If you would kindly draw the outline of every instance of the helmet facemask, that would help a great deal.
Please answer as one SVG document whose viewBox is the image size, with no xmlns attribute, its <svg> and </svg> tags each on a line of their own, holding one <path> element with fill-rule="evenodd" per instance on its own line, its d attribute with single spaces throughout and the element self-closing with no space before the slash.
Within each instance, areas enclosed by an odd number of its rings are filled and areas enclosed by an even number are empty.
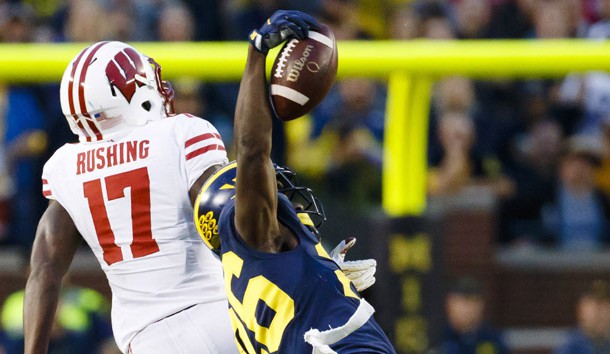
<svg viewBox="0 0 610 354">
<path fill-rule="evenodd" d="M 174 101 L 175 93 L 173 88 L 170 82 L 162 80 L 162 76 L 161 73 L 162 69 L 161 65 L 157 63 L 154 59 L 149 57 L 148 62 L 152 65 L 154 69 L 157 88 L 164 100 L 164 107 L 166 115 L 170 116 L 175 114 L 174 109 Z"/>
<path fill-rule="evenodd" d="M 282 167 L 274 165 L 277 181 L 278 191 L 286 196 L 297 209 L 297 214 L 302 223 L 318 236 L 318 229 L 323 224 L 326 219 L 325 213 L 322 204 L 315 196 L 310 188 L 300 186 L 296 186 L 296 173 L 286 167 Z"/>
</svg>

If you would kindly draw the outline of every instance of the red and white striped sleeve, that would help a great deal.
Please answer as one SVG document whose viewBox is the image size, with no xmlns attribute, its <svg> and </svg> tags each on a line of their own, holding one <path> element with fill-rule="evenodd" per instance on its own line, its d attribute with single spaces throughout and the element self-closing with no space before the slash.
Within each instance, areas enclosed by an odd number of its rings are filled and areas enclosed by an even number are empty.
<svg viewBox="0 0 610 354">
<path fill-rule="evenodd" d="M 182 136 L 184 156 L 186 163 L 186 171 L 189 189 L 206 169 L 215 164 L 224 164 L 228 163 L 227 155 L 224 144 L 220 135 L 214 126 L 205 120 L 197 117 L 190 117 L 183 115 L 177 117 L 180 121 Z"/>
<path fill-rule="evenodd" d="M 45 198 L 53 200 L 55 199 L 50 182 L 49 174 L 49 170 L 48 163 L 44 165 L 42 176 L 42 193 Z"/>
</svg>

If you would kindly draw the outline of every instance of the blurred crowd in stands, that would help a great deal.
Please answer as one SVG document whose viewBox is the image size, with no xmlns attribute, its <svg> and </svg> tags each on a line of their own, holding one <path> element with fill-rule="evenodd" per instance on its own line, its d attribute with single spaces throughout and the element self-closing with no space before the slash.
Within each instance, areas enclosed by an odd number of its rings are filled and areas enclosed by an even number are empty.
<svg viewBox="0 0 610 354">
<path fill-rule="evenodd" d="M 71 282 L 69 274 L 64 280 L 57 311 L 52 328 L 48 354 L 78 354 L 82 353 L 103 354 L 120 354 L 113 337 L 110 321 L 110 301 L 102 294 L 92 289 L 75 285 Z M 0 307 L 0 354 L 24 354 L 23 306 L 25 290 L 19 290 L 12 293 L 5 299 Z"/>
<path fill-rule="evenodd" d="M 490 323 L 486 315 L 487 297 L 487 292 L 484 285 L 472 277 L 466 276 L 457 279 L 447 292 L 445 299 L 445 306 L 446 320 L 443 338 L 438 346 L 434 347 L 428 354 L 478 354 L 483 353 L 506 354 L 513 352 L 509 348 L 506 337 L 502 331 Z M 548 351 L 557 354 L 601 354 L 610 353 L 610 285 L 605 281 L 597 279 L 593 281 L 584 287 L 577 295 L 574 303 L 567 306 L 575 308 L 575 325 L 571 328 L 567 329 L 560 342 Z"/>
<path fill-rule="evenodd" d="M 435 83 L 430 110 L 428 193 L 431 199 L 459 195 L 465 187 L 476 186 L 492 191 L 496 201 L 499 245 L 542 245 L 569 249 L 596 250 L 610 245 L 610 75 L 601 71 L 555 79 L 535 80 L 475 80 L 464 77 L 445 77 Z M 610 0 L 208 0 L 0 0 L 0 43 L 53 42 L 92 42 L 108 39 L 126 41 L 206 41 L 245 40 L 248 33 L 278 8 L 304 10 L 332 27 L 338 40 L 371 39 L 413 40 L 604 38 L 610 37 Z M 285 126 L 278 123 L 274 130 L 274 161 L 292 166 L 323 200 L 331 220 L 351 220 L 379 207 L 386 90 L 385 83 L 364 78 L 350 78 L 338 81 L 322 104 L 309 116 Z M 74 140 L 60 109 L 58 83 L 30 85 L 0 84 L 0 246 L 18 250 L 27 258 L 38 220 L 46 205 L 41 193 L 40 175 L 43 164 L 58 147 Z M 232 119 L 237 90 L 236 83 L 205 83 L 185 76 L 172 81 L 176 91 L 176 112 L 189 112 L 213 122 L 229 147 L 232 139 Z"/>
<path fill-rule="evenodd" d="M 588 249 L 604 246 L 610 208 L 610 115 L 610 77 L 601 71 L 551 80 L 474 80 L 464 77 L 444 77 L 435 84 L 431 105 L 428 156 L 430 169 L 428 187 L 430 198 L 459 194 L 465 185 L 480 184 L 490 187 L 498 201 L 499 242 L 510 244 L 551 244 Z M 419 0 L 415 1 L 385 0 L 250 1 L 140 0 L 24 0 L 20 1 L 0 0 L 0 41 L 5 42 L 92 42 L 105 39 L 128 41 L 202 41 L 243 40 L 250 30 L 278 8 L 304 9 L 332 27 L 338 39 L 422 39 L 441 40 L 522 38 L 604 38 L 610 34 L 610 0 Z M 351 209 L 363 211 L 379 207 L 385 103 L 385 83 L 364 78 L 351 78 L 339 81 L 322 104 L 310 116 L 285 127 L 277 123 L 274 160 L 290 165 L 329 200 L 347 201 Z M 60 111 L 57 84 L 29 85 L 2 85 L 0 129 L 0 242 L 17 245 L 27 254 L 44 203 L 40 196 L 40 170 L 43 163 L 57 147 L 73 139 Z M 232 138 L 232 117 L 236 91 L 235 83 L 209 84 L 185 77 L 173 80 L 177 91 L 177 110 L 205 117 L 217 126 L 229 146 Z"/>
</svg>

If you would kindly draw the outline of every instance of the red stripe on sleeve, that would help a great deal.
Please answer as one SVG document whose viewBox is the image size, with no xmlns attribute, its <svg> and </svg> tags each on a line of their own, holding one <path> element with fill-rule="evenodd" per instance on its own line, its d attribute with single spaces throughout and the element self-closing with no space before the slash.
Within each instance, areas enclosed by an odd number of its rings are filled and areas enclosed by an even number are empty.
<svg viewBox="0 0 610 354">
<path fill-rule="evenodd" d="M 216 144 L 213 144 L 206 146 L 193 151 L 185 156 L 187 161 L 193 158 L 203 154 L 211 150 L 217 150 L 224 151 L 225 149 L 223 145 Z"/>
<path fill-rule="evenodd" d="M 47 197 L 52 195 L 52 192 L 49 190 L 43 190 L 42 192 L 43 196 Z"/>
<path fill-rule="evenodd" d="M 48 184 L 48 180 L 46 179 L 42 179 L 42 183 L 44 184 Z"/>
<path fill-rule="evenodd" d="M 210 139 L 216 137 L 220 138 L 218 134 L 208 133 L 204 133 L 206 134 L 202 134 L 189 139 L 185 142 L 185 148 L 187 148 L 192 145 L 203 140 Z"/>
</svg>

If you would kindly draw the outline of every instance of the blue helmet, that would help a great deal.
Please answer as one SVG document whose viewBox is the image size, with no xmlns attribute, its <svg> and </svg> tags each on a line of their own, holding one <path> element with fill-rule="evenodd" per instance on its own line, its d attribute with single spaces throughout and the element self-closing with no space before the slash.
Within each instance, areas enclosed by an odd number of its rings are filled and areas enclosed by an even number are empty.
<svg viewBox="0 0 610 354">
<path fill-rule="evenodd" d="M 220 250 L 220 239 L 218 231 L 218 220 L 223 209 L 229 200 L 235 197 L 235 184 L 237 172 L 237 162 L 233 161 L 216 172 L 206 181 L 198 195 L 194 207 L 194 216 L 197 229 L 205 244 L 212 250 Z M 278 192 L 283 193 L 296 207 L 297 215 L 303 224 L 317 235 L 317 230 L 326 219 L 322 205 L 309 188 L 296 186 L 296 174 L 290 169 L 274 164 L 277 182 Z"/>
</svg>

